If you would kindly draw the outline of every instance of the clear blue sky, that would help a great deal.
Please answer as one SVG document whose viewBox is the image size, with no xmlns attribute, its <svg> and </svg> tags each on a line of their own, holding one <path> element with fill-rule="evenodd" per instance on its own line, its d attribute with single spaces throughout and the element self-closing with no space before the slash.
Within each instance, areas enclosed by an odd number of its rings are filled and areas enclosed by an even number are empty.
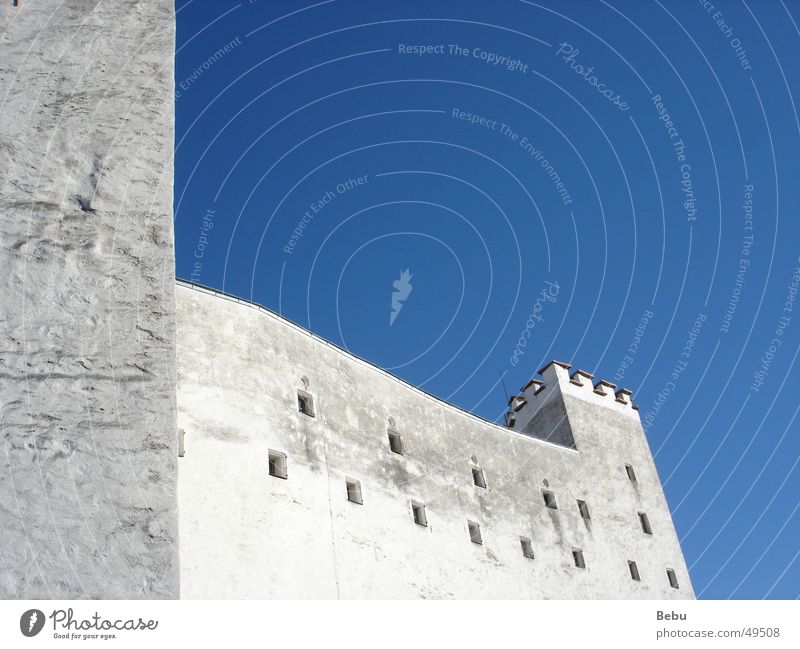
<svg viewBox="0 0 800 649">
<path fill-rule="evenodd" d="M 500 375 L 513 392 L 553 357 L 634 390 L 698 596 L 709 598 L 796 598 L 800 593 L 800 443 L 798 414 L 800 305 L 793 301 L 800 273 L 800 119 L 800 2 L 729 1 L 431 2 L 213 2 L 179 0 L 176 66 L 176 145 L 175 220 L 178 275 L 259 302 L 439 396 L 489 419 L 500 421 L 505 401 Z M 411 290 L 399 278 L 409 269 Z"/>
</svg>

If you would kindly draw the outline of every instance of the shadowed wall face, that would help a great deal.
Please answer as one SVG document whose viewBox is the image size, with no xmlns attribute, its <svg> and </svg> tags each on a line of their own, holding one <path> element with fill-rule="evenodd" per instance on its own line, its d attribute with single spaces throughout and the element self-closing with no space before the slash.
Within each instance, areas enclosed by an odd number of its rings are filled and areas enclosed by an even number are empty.
<svg viewBox="0 0 800 649">
<path fill-rule="evenodd" d="M 9 1 L 1 4 L 0 96 L 4 97 L 0 135 L 0 306 L 1 433 L 0 473 L 0 598 L 169 598 L 178 596 L 175 397 L 174 262 L 172 233 L 174 8 L 170 0 L 110 3 L 86 2 L 25 2 L 15 9 Z"/>
</svg>

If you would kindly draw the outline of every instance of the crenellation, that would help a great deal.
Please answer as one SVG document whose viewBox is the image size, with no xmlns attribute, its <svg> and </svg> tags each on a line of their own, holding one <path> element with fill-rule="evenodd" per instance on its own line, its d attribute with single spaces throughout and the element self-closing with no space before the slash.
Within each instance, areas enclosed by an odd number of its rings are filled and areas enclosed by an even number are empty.
<svg viewBox="0 0 800 649">
<path fill-rule="evenodd" d="M 506 417 L 507 426 L 515 430 L 521 430 L 527 427 L 545 403 L 556 386 L 560 393 L 577 396 L 595 403 L 623 411 L 633 417 L 638 418 L 638 408 L 631 397 L 632 391 L 626 388 L 617 389 L 616 384 L 601 378 L 595 382 L 593 373 L 579 369 L 570 372 L 571 366 L 566 363 L 554 360 L 540 369 L 539 374 L 543 380 L 533 378 L 522 388 L 521 393 L 525 395 L 525 403 L 520 406 L 519 401 L 515 401 L 513 408 L 510 404 Z"/>
<path fill-rule="evenodd" d="M 512 395 L 509 399 L 508 403 L 509 407 L 512 411 L 517 412 L 527 404 L 527 400 L 524 395 Z"/>
<path fill-rule="evenodd" d="M 522 389 L 521 391 L 526 394 L 535 394 L 541 391 L 544 387 L 544 383 L 534 378 L 532 378 Z"/>
<path fill-rule="evenodd" d="M 570 377 L 570 382 L 575 385 L 582 386 L 587 383 L 591 384 L 592 379 L 594 378 L 592 374 L 583 370 L 575 370 Z"/>
<path fill-rule="evenodd" d="M 624 405 L 628 406 L 632 406 L 631 394 L 632 396 L 632 391 L 625 388 L 622 388 L 615 393 L 616 401 Z"/>
<path fill-rule="evenodd" d="M 614 391 L 616 390 L 616 385 L 610 382 L 600 379 L 594 386 L 594 390 L 595 394 L 602 396 L 607 396 L 614 395 Z"/>
<path fill-rule="evenodd" d="M 543 377 L 543 382 L 546 387 L 564 382 L 569 380 L 569 370 L 571 366 L 570 364 L 555 360 L 553 360 L 539 370 L 537 373 Z"/>
</svg>

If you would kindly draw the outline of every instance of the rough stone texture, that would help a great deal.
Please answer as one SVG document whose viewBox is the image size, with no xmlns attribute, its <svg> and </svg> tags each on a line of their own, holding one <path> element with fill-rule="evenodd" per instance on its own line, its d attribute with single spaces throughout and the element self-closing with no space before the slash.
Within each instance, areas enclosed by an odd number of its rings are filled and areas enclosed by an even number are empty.
<svg viewBox="0 0 800 649">
<path fill-rule="evenodd" d="M 174 262 L 172 234 L 172 176 L 174 11 L 172 0 L 148 0 L 119 2 L 23 0 L 17 9 L 8 0 L 0 3 L 0 93 L 3 103 L 0 124 L 0 380 L 0 598 L 169 598 L 178 596 L 175 403 Z"/>
<path fill-rule="evenodd" d="M 693 598 L 693 591 L 652 458 L 636 412 L 627 404 L 572 384 L 558 365 L 546 371 L 538 403 L 528 403 L 538 428 L 559 430 L 575 440 L 575 450 L 488 423 L 438 400 L 259 307 L 181 283 L 177 290 L 178 336 L 178 425 L 186 431 L 184 456 L 179 461 L 181 584 L 183 598 Z M 269 449 L 287 454 L 288 480 L 268 476 Z M 403 440 L 405 455 L 392 454 L 386 437 L 389 417 Z M 364 505 L 347 502 L 345 480 L 360 480 Z M 314 418 L 298 413 L 298 389 L 313 396 Z M 428 527 L 413 523 L 410 501 L 425 503 Z M 479 522 L 484 544 L 471 543 L 466 521 Z M 474 486 L 471 467 L 483 468 L 488 489 Z M 531 538 L 535 560 L 523 557 L 519 537 Z M 544 507 L 542 489 L 553 490 L 559 510 Z M 575 568 L 571 554 L 576 547 L 583 550 L 587 569 Z M 643 534 L 637 512 L 647 512 L 654 534 Z M 627 560 L 636 560 L 642 581 L 631 580 Z M 681 588 L 670 588 L 665 569 L 675 569 Z M 592 520 L 581 518 L 576 500 L 587 501 Z M 633 464 L 639 481 L 630 483 L 624 464 Z M 550 400 L 560 406 L 540 408 Z"/>
</svg>

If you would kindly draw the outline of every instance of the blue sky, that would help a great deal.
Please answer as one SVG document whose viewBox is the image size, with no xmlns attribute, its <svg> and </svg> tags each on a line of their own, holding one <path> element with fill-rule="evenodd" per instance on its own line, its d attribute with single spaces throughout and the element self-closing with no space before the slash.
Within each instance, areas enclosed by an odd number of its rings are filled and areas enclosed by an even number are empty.
<svg viewBox="0 0 800 649">
<path fill-rule="evenodd" d="M 800 579 L 800 444 L 798 414 L 800 307 L 793 301 L 800 281 L 799 164 L 800 3 L 620 1 L 574 2 L 207 2 L 177 1 L 175 229 L 178 275 L 259 302 L 440 397 L 491 420 L 501 420 L 505 402 L 501 376 L 510 392 L 525 384 L 545 361 L 556 357 L 634 391 L 698 595 L 708 598 L 797 598 Z"/>
</svg>

